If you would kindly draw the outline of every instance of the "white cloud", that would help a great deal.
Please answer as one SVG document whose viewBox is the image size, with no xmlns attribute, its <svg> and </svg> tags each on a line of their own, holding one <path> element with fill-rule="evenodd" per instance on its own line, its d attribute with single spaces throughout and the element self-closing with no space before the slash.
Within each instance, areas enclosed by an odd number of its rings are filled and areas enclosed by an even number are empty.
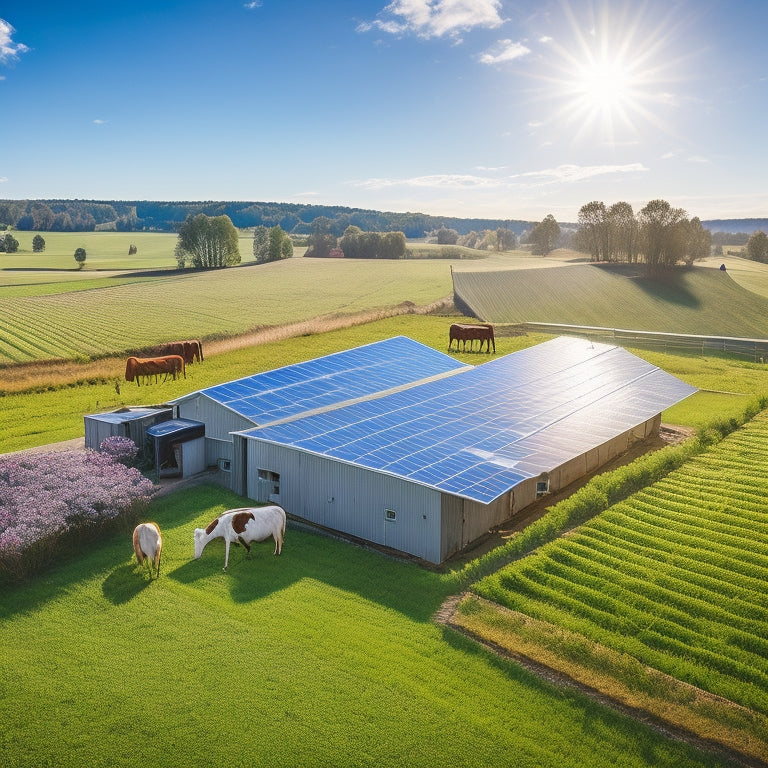
<svg viewBox="0 0 768 768">
<path fill-rule="evenodd" d="M 445 189 L 474 189 L 486 187 L 498 187 L 501 182 L 486 177 L 463 174 L 435 174 L 404 179 L 374 178 L 354 183 L 354 185 L 366 189 L 375 190 L 398 186 L 399 187 Z"/>
<path fill-rule="evenodd" d="M 93 123 L 97 125 L 102 125 L 107 123 L 107 121 L 106 120 L 97 118 L 93 120 Z"/>
<path fill-rule="evenodd" d="M 379 190 L 392 188 L 425 189 L 448 191 L 478 191 L 496 189 L 519 190 L 523 188 L 533 188 L 555 184 L 571 184 L 601 176 L 631 173 L 647 172 L 648 170 L 641 162 L 622 165 L 579 166 L 572 164 L 558 166 L 554 168 L 509 175 L 491 175 L 504 168 L 476 168 L 480 173 L 487 172 L 488 175 L 464 174 L 436 174 L 406 178 L 373 178 L 351 183 L 354 186 L 368 190 Z"/>
<path fill-rule="evenodd" d="M 252 0 L 249 2 L 244 3 L 244 7 L 248 9 L 252 9 L 257 8 L 262 6 L 262 4 L 261 0 Z"/>
<path fill-rule="evenodd" d="M 599 176 L 628 173 L 645 172 L 649 170 L 641 163 L 631 163 L 623 165 L 580 166 L 572 164 L 561 165 L 554 168 L 520 174 L 518 178 L 540 179 L 542 183 L 574 183 Z"/>
<path fill-rule="evenodd" d="M 379 13 L 379 18 L 371 22 L 362 22 L 357 29 L 361 32 L 366 32 L 374 28 L 390 34 L 399 34 L 412 33 L 424 38 L 441 37 L 445 36 L 455 38 L 461 33 L 478 27 L 493 28 L 500 26 L 504 21 L 499 14 L 501 7 L 501 0 L 394 0 Z"/>
<path fill-rule="evenodd" d="M 12 37 L 16 30 L 6 21 L 0 18 L 0 63 L 8 61 L 15 60 L 21 54 L 26 52 L 30 49 L 25 45 L 21 43 L 14 43 Z"/>
<path fill-rule="evenodd" d="M 6 183 L 9 181 L 8 177 L 0 177 L 0 183 Z"/>
<path fill-rule="evenodd" d="M 479 56 L 479 61 L 484 64 L 491 65 L 509 62 L 524 56 L 530 53 L 530 49 L 521 43 L 506 39 L 498 41 L 493 48 Z"/>
<path fill-rule="evenodd" d="M 707 164 L 710 162 L 708 158 L 700 155 L 694 155 L 688 158 L 688 162 L 703 164 Z"/>
</svg>

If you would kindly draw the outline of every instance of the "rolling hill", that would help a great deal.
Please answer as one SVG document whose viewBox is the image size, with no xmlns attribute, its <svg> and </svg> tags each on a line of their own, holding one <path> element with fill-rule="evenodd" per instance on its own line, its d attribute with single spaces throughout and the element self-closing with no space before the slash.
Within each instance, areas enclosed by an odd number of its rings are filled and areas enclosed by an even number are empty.
<svg viewBox="0 0 768 768">
<path fill-rule="evenodd" d="M 747 290 L 737 283 L 724 271 L 701 268 L 681 270 L 659 279 L 646 278 L 632 268 L 585 265 L 575 265 L 549 270 L 481 271 L 453 270 L 455 300 L 457 305 L 488 322 L 501 323 L 540 322 L 609 327 L 639 330 L 768 339 L 768 299 Z"/>
</svg>

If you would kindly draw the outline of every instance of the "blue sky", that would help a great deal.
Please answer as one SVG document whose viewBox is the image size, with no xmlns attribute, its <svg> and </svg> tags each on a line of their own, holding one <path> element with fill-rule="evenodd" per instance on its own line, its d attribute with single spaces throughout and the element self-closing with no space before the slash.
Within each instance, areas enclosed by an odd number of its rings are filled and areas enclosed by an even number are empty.
<svg viewBox="0 0 768 768">
<path fill-rule="evenodd" d="M 2 0 L 0 16 L 0 198 L 58 198 L 180 200 L 244 200 L 312 203 L 470 217 L 575 220 L 580 206 L 592 200 L 631 202 L 636 210 L 653 198 L 663 198 L 701 218 L 768 217 L 768 45 L 768 1 L 760 0 L 364 0 L 212 0 L 48 3 L 31 0 Z"/>
</svg>

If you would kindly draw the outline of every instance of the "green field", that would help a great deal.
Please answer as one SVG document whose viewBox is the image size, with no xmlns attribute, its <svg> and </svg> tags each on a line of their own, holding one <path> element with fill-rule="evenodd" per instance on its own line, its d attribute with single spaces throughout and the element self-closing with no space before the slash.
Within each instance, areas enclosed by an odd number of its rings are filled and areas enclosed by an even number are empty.
<svg viewBox="0 0 768 768">
<path fill-rule="evenodd" d="M 729 764 L 668 738 L 649 726 L 616 713 L 574 691 L 557 688 L 430 620 L 444 598 L 458 587 L 454 579 L 289 525 L 282 556 L 273 558 L 271 544 L 256 545 L 250 561 L 240 547 L 233 550 L 228 574 L 222 573 L 223 547 L 220 541 L 209 545 L 198 562 L 192 559 L 192 530 L 243 500 L 216 487 L 204 486 L 157 499 L 149 512 L 165 533 L 161 578 L 150 583 L 132 558 L 130 532 L 107 539 L 32 583 L 0 594 L 0 645 L 3 649 L 0 682 L 0 749 L 7 768 L 38 766 L 209 766 L 213 765 L 350 766 L 513 766 L 518 768 L 619 767 L 697 768 Z"/>
<path fill-rule="evenodd" d="M 454 270 L 453 277 L 456 294 L 479 318 L 497 323 L 544 322 L 639 330 L 768 339 L 768 299 L 745 289 L 725 272 L 704 268 L 681 270 L 668 277 L 656 279 L 631 274 L 629 269 L 574 265 L 560 270 L 484 271 Z"/>
<path fill-rule="evenodd" d="M 575 648 L 580 637 L 736 704 L 755 715 L 737 711 L 719 715 L 739 721 L 744 734 L 762 743 L 762 747 L 753 746 L 753 754 L 768 755 L 768 643 L 765 636 L 768 614 L 764 585 L 768 559 L 768 536 L 765 531 L 768 509 L 768 412 L 764 412 L 742 428 L 660 480 L 610 508 L 576 530 L 493 574 L 474 587 L 476 592 L 498 604 L 573 634 L 569 642 Z M 638 689 L 642 684 L 642 669 L 633 667 Z M 492 615 L 482 620 L 490 627 L 495 623 Z"/>
<path fill-rule="evenodd" d="M 295 258 L 279 262 L 204 272 L 181 272 L 147 281 L 143 278 L 105 288 L 103 282 L 91 290 L 70 290 L 60 282 L 58 293 L 48 294 L 49 286 L 26 286 L 27 295 L 19 295 L 19 287 L 0 288 L 0 313 L 4 320 L 0 335 L 0 364 L 54 358 L 96 357 L 130 351 L 172 339 L 226 337 L 260 327 L 270 327 L 327 315 L 347 314 L 389 307 L 408 301 L 421 306 L 451 295 L 450 263 L 445 261 L 351 261 Z"/>
</svg>

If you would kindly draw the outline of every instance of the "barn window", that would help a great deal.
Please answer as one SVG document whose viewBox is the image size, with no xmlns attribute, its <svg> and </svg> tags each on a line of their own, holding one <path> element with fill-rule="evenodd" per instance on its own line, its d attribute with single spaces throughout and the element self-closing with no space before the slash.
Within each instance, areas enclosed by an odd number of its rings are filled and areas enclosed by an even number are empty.
<svg viewBox="0 0 768 768">
<path fill-rule="evenodd" d="M 280 494 L 280 474 L 269 470 L 258 469 L 258 478 L 259 484 L 266 492 L 266 497 L 279 496 Z"/>
<path fill-rule="evenodd" d="M 397 514 L 395 510 L 389 509 L 385 509 L 385 520 L 390 522 L 394 522 L 396 520 Z"/>
<path fill-rule="evenodd" d="M 549 493 L 549 478 L 548 477 L 541 479 L 537 482 L 536 491 L 536 497 L 538 498 L 548 493 Z"/>
</svg>

